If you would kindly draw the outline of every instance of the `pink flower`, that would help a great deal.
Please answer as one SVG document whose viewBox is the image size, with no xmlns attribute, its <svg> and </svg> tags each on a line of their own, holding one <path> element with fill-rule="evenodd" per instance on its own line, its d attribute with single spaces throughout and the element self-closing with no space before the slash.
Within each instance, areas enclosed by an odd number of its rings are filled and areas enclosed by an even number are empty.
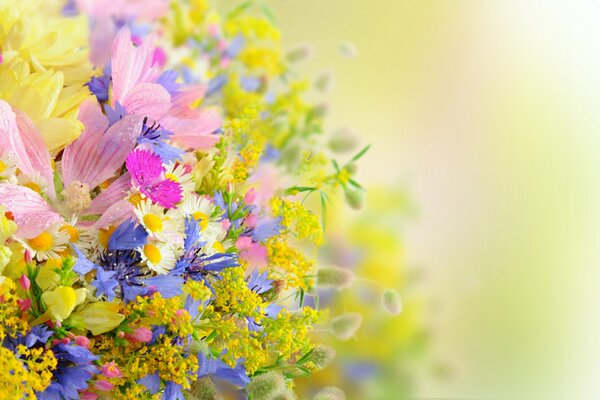
<svg viewBox="0 0 600 400">
<path fill-rule="evenodd" d="M 74 209 L 79 215 L 102 215 L 122 199 L 129 186 L 129 179 L 117 179 L 110 187 L 91 201 L 89 192 L 106 180 L 113 177 L 137 142 L 143 123 L 143 117 L 133 116 L 126 116 L 109 128 L 107 119 L 102 112 L 96 100 L 85 100 L 80 107 L 79 118 L 86 128 L 79 138 L 64 149 L 61 165 L 61 173 L 65 188 L 73 189 L 71 193 L 77 199 L 86 201 L 73 203 L 89 204 L 88 210 Z M 7 153 L 14 157 L 18 168 L 25 173 L 39 172 L 47 181 L 46 195 L 51 199 L 55 198 L 54 179 L 49 154 L 40 134 L 26 117 L 10 107 L 6 102 L 0 100 L 0 133 L 5 140 L 0 141 L 0 153 Z M 51 226 L 64 221 L 51 205 L 38 193 L 26 187 L 3 182 L 0 186 L 0 201 L 11 213 L 18 227 L 17 236 L 26 239 L 34 238 Z"/>
<path fill-rule="evenodd" d="M 76 336 L 74 340 L 74 342 L 78 345 L 82 347 L 89 348 L 90 342 L 88 338 L 84 336 Z"/>
<path fill-rule="evenodd" d="M 95 383 L 96 388 L 101 391 L 109 391 L 113 389 L 114 389 L 114 385 L 109 382 L 105 380 L 97 380 Z"/>
<path fill-rule="evenodd" d="M 119 369 L 115 362 L 111 362 L 104 364 L 101 369 L 101 373 L 108 378 L 118 378 L 123 377 L 122 373 Z"/>
<path fill-rule="evenodd" d="M 152 332 L 149 328 L 141 327 L 136 329 L 133 333 L 126 333 L 125 336 L 129 341 L 133 342 L 146 343 L 151 341 L 152 337 Z"/>
<path fill-rule="evenodd" d="M 84 392 L 79 392 L 80 398 L 82 400 L 96 400 L 98 399 L 98 395 L 94 393 L 87 391 L 82 391 Z"/>
<path fill-rule="evenodd" d="M 24 274 L 22 274 L 19 280 L 19 283 L 22 288 L 27 291 L 30 288 L 31 284 L 30 279 Z"/>
<path fill-rule="evenodd" d="M 176 204 L 180 202 L 182 198 L 182 190 L 178 183 L 168 179 L 164 179 L 163 175 L 165 170 L 159 156 L 147 150 L 135 149 L 128 157 L 126 161 L 126 166 L 132 178 L 132 180 L 142 193 L 155 202 L 166 208 L 174 208 Z"/>
<path fill-rule="evenodd" d="M 20 311 L 24 312 L 28 311 L 30 309 L 32 302 L 32 300 L 28 298 L 26 299 L 22 299 L 18 300 L 18 306 Z"/>
</svg>

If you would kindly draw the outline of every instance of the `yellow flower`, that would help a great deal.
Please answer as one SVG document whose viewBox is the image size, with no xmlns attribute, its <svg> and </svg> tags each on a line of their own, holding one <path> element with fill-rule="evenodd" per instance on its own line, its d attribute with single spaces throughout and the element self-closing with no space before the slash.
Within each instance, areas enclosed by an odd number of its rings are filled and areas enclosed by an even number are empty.
<svg viewBox="0 0 600 400">
<path fill-rule="evenodd" d="M 15 2 L 11 0 L 0 0 L 0 47 L 2 51 L 3 62 L 0 66 L 0 97 L 26 114 L 40 131 L 46 143 L 51 151 L 56 152 L 79 136 L 83 125 L 77 120 L 78 107 L 90 94 L 85 84 L 91 76 L 91 66 L 88 60 L 87 39 L 88 28 L 85 16 L 74 18 L 67 18 L 62 15 L 57 1 L 25 0 Z"/>
<path fill-rule="evenodd" d="M 74 325 L 91 331 L 93 335 L 99 335 L 109 331 L 117 327 L 124 320 L 125 316 L 119 313 L 120 306 L 116 303 L 102 302 L 95 302 L 87 305 L 73 314 L 71 320 Z"/>
<path fill-rule="evenodd" d="M 4 270 L 4 269 L 9 262 L 11 258 L 12 252 L 9 247 L 2 245 L 0 245 L 0 275 Z"/>
<path fill-rule="evenodd" d="M 61 321 L 69 317 L 76 305 L 82 303 L 85 299 L 87 290 L 83 288 L 76 290 L 70 287 L 63 286 L 59 286 L 52 291 L 43 293 L 42 298 L 47 307 L 48 311 L 52 317 L 58 321 Z"/>
</svg>

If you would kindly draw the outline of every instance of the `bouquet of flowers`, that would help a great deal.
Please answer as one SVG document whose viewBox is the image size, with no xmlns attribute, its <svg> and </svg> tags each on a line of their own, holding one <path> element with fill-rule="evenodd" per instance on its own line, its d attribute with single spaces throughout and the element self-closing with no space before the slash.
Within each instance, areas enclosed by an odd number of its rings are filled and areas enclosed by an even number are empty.
<svg viewBox="0 0 600 400">
<path fill-rule="evenodd" d="M 331 326 L 315 295 L 318 282 L 346 287 L 354 276 L 340 267 L 317 270 L 316 251 L 321 244 L 332 192 L 342 191 L 351 207 L 360 208 L 363 188 L 353 179 L 356 162 L 369 148 L 356 152 L 344 166 L 331 158 L 331 149 L 352 149 L 353 138 L 341 134 L 329 139 L 322 136 L 325 107 L 308 103 L 302 98 L 309 85 L 294 79 L 290 64 L 306 52 L 301 48 L 285 55 L 267 9 L 252 13 L 253 2 L 244 3 L 223 17 L 204 1 L 28 0 L 0 0 L 0 344 L 0 392 L 4 398 L 77 399 L 217 399 L 221 398 L 294 399 L 293 380 L 323 368 L 335 354 L 332 348 L 310 341 L 316 323 L 345 340 L 353 336 L 361 322 L 354 314 L 339 316 Z M 325 388 L 316 399 L 344 398 L 339 389 Z M 318 79 L 316 88 L 326 89 L 328 77 Z"/>
</svg>

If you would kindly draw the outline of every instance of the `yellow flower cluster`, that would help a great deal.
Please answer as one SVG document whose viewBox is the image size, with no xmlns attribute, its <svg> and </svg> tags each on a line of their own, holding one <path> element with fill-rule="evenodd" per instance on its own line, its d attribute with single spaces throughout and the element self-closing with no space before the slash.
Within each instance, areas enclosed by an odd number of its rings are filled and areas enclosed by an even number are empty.
<svg viewBox="0 0 600 400">
<path fill-rule="evenodd" d="M 4 398 L 9 399 L 36 398 L 35 393 L 46 389 L 50 384 L 53 375 L 51 371 L 55 369 L 57 365 L 57 361 L 51 350 L 44 350 L 43 348 L 29 349 L 22 345 L 18 345 L 16 354 L 4 347 L 0 347 L 0 392 Z"/>
<path fill-rule="evenodd" d="M 6 336 L 14 337 L 18 334 L 26 334 L 28 327 L 26 316 L 22 316 L 18 302 L 19 298 L 16 293 L 16 285 L 10 278 L 0 277 L 0 342 L 2 342 Z"/>
<path fill-rule="evenodd" d="M 317 311 L 310 307 L 305 307 L 295 312 L 290 312 L 286 310 L 282 310 L 275 319 L 264 319 L 264 329 L 270 343 L 285 360 L 295 357 L 300 356 L 308 351 L 311 347 L 311 341 L 308 333 L 312 330 L 313 324 L 321 320 L 323 316 Z"/>
<path fill-rule="evenodd" d="M 298 238 L 302 240 L 306 240 L 315 245 L 319 245 L 322 241 L 323 232 L 318 216 L 306 208 L 301 202 L 276 197 L 271 200 L 272 213 L 276 216 L 281 217 L 281 221 L 282 225 L 294 234 Z"/>
<path fill-rule="evenodd" d="M 283 234 L 269 239 L 266 244 L 267 254 L 269 261 L 269 266 L 272 275 L 278 277 L 283 283 L 285 289 L 295 287 L 305 289 L 311 285 L 311 279 L 305 278 L 313 269 L 315 265 L 315 261 L 306 257 L 302 252 L 292 247 Z"/>
<path fill-rule="evenodd" d="M 172 335 L 183 337 L 192 334 L 193 330 L 189 313 L 181 308 L 180 299 L 176 297 L 165 299 L 158 292 L 149 297 L 137 297 L 136 302 L 129 303 L 127 308 L 124 312 L 126 317 L 134 315 L 138 315 L 139 317 L 137 322 L 141 325 L 147 326 L 152 325 L 158 325 L 165 326 Z"/>
</svg>

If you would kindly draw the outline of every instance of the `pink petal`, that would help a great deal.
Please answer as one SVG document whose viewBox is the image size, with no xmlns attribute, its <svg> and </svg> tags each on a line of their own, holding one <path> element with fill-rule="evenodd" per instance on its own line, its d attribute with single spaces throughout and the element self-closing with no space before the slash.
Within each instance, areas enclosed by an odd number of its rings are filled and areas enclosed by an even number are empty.
<svg viewBox="0 0 600 400">
<path fill-rule="evenodd" d="M 105 228 L 111 225 L 114 225 L 118 222 L 125 220 L 133 215 L 133 206 L 126 198 L 115 203 L 107 209 L 101 217 L 93 224 L 94 228 L 99 229 Z"/>
<path fill-rule="evenodd" d="M 17 110 L 13 111 L 9 104 L 0 99 L 0 136 L 3 138 L 0 141 L 0 152 L 4 153 L 7 152 L 11 154 L 15 157 L 18 168 L 23 172 L 27 174 L 33 174 L 39 172 L 46 180 L 48 186 L 47 193 L 49 197 L 54 198 L 55 196 L 53 171 L 52 171 L 49 152 L 40 134 L 26 115 Z"/>
<path fill-rule="evenodd" d="M 126 161 L 126 167 L 138 187 L 144 188 L 155 184 L 161 176 L 164 171 L 164 168 L 160 157 L 148 150 L 138 148 L 129 154 Z"/>
<path fill-rule="evenodd" d="M 116 123 L 104 133 L 99 130 L 99 125 L 93 122 L 89 129 L 85 131 L 83 135 L 65 149 L 62 166 L 64 185 L 68 186 L 71 182 L 76 181 L 87 184 L 92 189 L 113 176 L 126 160 L 127 156 L 134 148 L 143 126 L 143 116 L 128 115 Z"/>
<path fill-rule="evenodd" d="M 156 120 L 162 117 L 168 112 L 171 107 L 171 100 L 170 95 L 166 89 L 160 85 L 155 83 L 142 83 L 133 87 L 125 96 L 122 104 L 129 114 L 134 114 L 148 116 Z"/>
<path fill-rule="evenodd" d="M 6 206 L 7 211 L 11 212 L 18 227 L 17 235 L 25 239 L 29 239 L 37 236 L 52 225 L 63 221 L 62 217 L 53 211 L 49 204 L 36 192 L 26 187 L 12 184 L 0 184 L 0 204 Z"/>
<path fill-rule="evenodd" d="M 167 179 L 156 184 L 148 190 L 141 189 L 151 200 L 157 203 L 166 208 L 174 208 L 176 204 L 180 202 L 182 198 L 182 190 L 180 185 L 176 182 Z"/>
<path fill-rule="evenodd" d="M 88 215 L 95 215 L 102 214 L 113 204 L 123 199 L 127 194 L 127 192 L 130 188 L 131 175 L 129 173 L 125 173 L 113 182 L 112 182 L 108 188 L 100 193 L 92 202 L 90 206 L 83 214 Z"/>
<path fill-rule="evenodd" d="M 171 138 L 176 142 L 188 148 L 197 149 L 207 149 L 212 147 L 220 140 L 220 136 L 212 133 L 221 127 L 222 123 L 222 119 L 216 110 L 206 110 L 192 119 L 182 119 L 169 116 L 160 121 L 164 128 L 175 133 Z"/>
<path fill-rule="evenodd" d="M 138 48 L 133 45 L 131 34 L 127 27 L 123 27 L 117 35 L 112 45 L 112 53 L 113 105 L 115 101 L 123 105 L 125 101 L 127 94 L 137 85 L 144 82 L 149 82 L 154 76 L 156 72 L 152 65 L 154 51 L 153 38 L 147 38 Z"/>
<path fill-rule="evenodd" d="M 189 117 L 197 114 L 190 114 L 190 112 L 194 113 L 198 112 L 195 110 L 190 108 L 193 103 L 203 98 L 206 92 L 206 85 L 193 85 L 185 88 L 179 91 L 172 99 L 172 108 L 171 115 L 174 115 L 178 117 Z"/>
</svg>

